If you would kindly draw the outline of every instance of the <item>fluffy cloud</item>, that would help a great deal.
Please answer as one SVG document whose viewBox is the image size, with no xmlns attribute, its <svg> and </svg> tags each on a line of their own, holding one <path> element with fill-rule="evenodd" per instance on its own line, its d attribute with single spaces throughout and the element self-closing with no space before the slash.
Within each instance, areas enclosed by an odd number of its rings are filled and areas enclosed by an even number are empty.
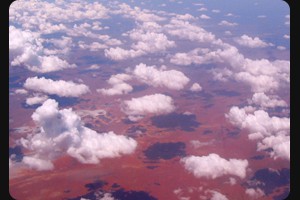
<svg viewBox="0 0 300 200">
<path fill-rule="evenodd" d="M 75 68 L 76 66 L 75 64 L 71 64 L 55 55 L 48 56 L 43 54 L 43 47 L 41 41 L 40 34 L 28 30 L 24 31 L 18 29 L 13 26 L 9 26 L 9 42 L 10 62 L 11 66 L 17 66 L 22 65 L 26 66 L 30 70 L 36 72 L 43 73 L 61 70 L 68 68 Z M 56 51 L 52 50 L 54 53 L 58 53 Z"/>
<path fill-rule="evenodd" d="M 249 188 L 245 190 L 245 193 L 251 197 L 255 199 L 257 199 L 263 196 L 265 196 L 265 194 L 261 189 L 257 188 L 256 189 L 252 188 Z"/>
<path fill-rule="evenodd" d="M 143 22 L 162 21 L 166 19 L 164 18 L 149 12 L 149 10 L 138 8 L 140 7 L 134 7 L 133 9 L 128 5 L 124 3 L 120 4 L 119 5 L 119 10 L 114 12 L 119 13 L 124 15 L 124 17 L 133 19 L 139 21 Z"/>
<path fill-rule="evenodd" d="M 37 92 L 41 92 L 49 94 L 53 94 L 64 97 L 78 97 L 88 92 L 89 92 L 89 87 L 83 84 L 77 84 L 71 81 L 65 81 L 61 80 L 55 81 L 51 79 L 47 79 L 43 77 L 40 78 L 36 77 L 30 77 L 32 78 L 27 78 L 23 86 L 27 89 L 32 90 Z"/>
<path fill-rule="evenodd" d="M 122 111 L 129 116 L 129 119 L 133 121 L 137 120 L 141 118 L 146 114 L 156 114 L 154 115 L 167 114 L 173 112 L 175 109 L 174 103 L 172 98 L 168 96 L 161 94 L 155 94 L 151 95 L 147 95 L 142 97 L 137 98 L 133 98 L 129 100 L 124 101 L 122 107 Z"/>
<path fill-rule="evenodd" d="M 239 45 L 251 48 L 260 48 L 269 46 L 271 45 L 261 40 L 260 38 L 256 37 L 253 38 L 245 34 L 240 37 L 235 39 L 235 43 L 236 41 Z"/>
<path fill-rule="evenodd" d="M 185 76 L 182 72 L 175 70 L 159 70 L 154 66 L 146 66 L 146 65 L 142 63 L 138 65 L 134 69 L 133 73 L 138 80 L 143 82 L 149 85 L 151 85 L 155 87 L 166 87 L 170 89 L 177 90 L 183 89 L 185 85 L 189 82 L 189 78 Z"/>
<path fill-rule="evenodd" d="M 24 89 L 16 89 L 15 92 L 15 94 L 28 94 L 28 91 Z"/>
<path fill-rule="evenodd" d="M 210 19 L 210 17 L 204 14 L 203 14 L 199 16 L 201 17 L 199 18 L 204 19 Z"/>
<path fill-rule="evenodd" d="M 150 32 L 148 31 L 150 30 L 145 31 L 142 29 L 146 28 L 142 26 L 141 29 L 136 29 L 132 30 L 129 34 L 129 37 L 135 42 L 131 46 L 132 49 L 127 50 L 119 47 L 107 49 L 105 49 L 105 56 L 111 59 L 116 60 L 123 60 L 140 56 L 145 55 L 149 53 L 153 53 L 162 52 L 169 48 L 174 47 L 175 47 L 175 42 L 173 41 L 168 40 L 167 36 L 162 33 Z M 149 26 L 148 22 L 145 26 Z"/>
<path fill-rule="evenodd" d="M 27 165 L 31 168 L 39 171 L 50 170 L 54 169 L 54 166 L 52 162 L 47 160 L 45 160 L 30 156 L 24 156 L 22 162 Z"/>
<path fill-rule="evenodd" d="M 223 20 L 217 25 L 225 26 L 229 26 L 230 27 L 239 25 L 236 23 L 229 22 L 225 20 Z"/>
<path fill-rule="evenodd" d="M 268 113 L 262 110 L 257 110 L 252 113 L 244 108 L 239 108 L 235 106 L 230 109 L 229 113 L 225 115 L 231 123 L 240 128 L 245 129 L 249 131 L 249 136 L 248 134 L 249 139 L 255 140 L 259 140 L 257 147 L 257 151 L 263 150 L 269 148 L 273 149 L 270 155 L 275 158 L 279 157 L 290 160 L 290 139 L 289 135 L 290 131 L 290 119 L 288 118 L 270 117 Z"/>
<path fill-rule="evenodd" d="M 190 88 L 190 90 L 194 92 L 198 92 L 202 90 L 202 88 L 198 83 L 194 83 Z"/>
<path fill-rule="evenodd" d="M 128 138 L 122 135 L 117 135 L 113 132 L 103 133 L 100 134 L 84 126 L 80 118 L 71 108 L 59 110 L 58 108 L 58 104 L 55 100 L 49 99 L 43 103 L 43 105 L 37 108 L 32 117 L 36 124 L 40 126 L 40 132 L 30 135 L 26 138 L 21 138 L 19 142 L 26 149 L 33 151 L 34 155 L 32 156 L 25 156 L 23 162 L 33 168 L 39 170 L 49 170 L 54 168 L 52 161 L 56 158 L 64 154 L 67 154 L 75 158 L 82 163 L 86 163 L 95 164 L 99 163 L 102 158 L 112 158 L 120 156 L 123 154 L 131 154 L 135 149 L 137 145 L 136 141 L 130 138 Z"/>
<path fill-rule="evenodd" d="M 112 87 L 108 89 L 97 89 L 97 92 L 99 92 L 105 95 L 109 95 L 109 96 L 113 95 L 117 95 L 126 94 L 132 91 L 133 90 L 132 86 L 125 82 L 131 80 L 132 78 L 130 75 L 126 74 L 118 74 L 116 75 L 112 75 L 108 81 L 107 81 Z"/>
<path fill-rule="evenodd" d="M 268 96 L 264 93 L 254 93 L 252 97 L 252 99 L 248 99 L 248 103 L 250 104 L 254 104 L 259 106 L 263 108 L 267 108 L 282 107 L 287 107 L 287 103 L 283 100 L 280 100 L 279 97 L 272 95 L 273 96 Z"/>
<path fill-rule="evenodd" d="M 210 190 L 209 191 L 212 195 L 211 199 L 209 200 L 228 200 L 228 198 L 224 195 L 216 191 Z"/>
<path fill-rule="evenodd" d="M 32 97 L 28 97 L 26 100 L 26 104 L 29 105 L 41 104 L 42 103 L 48 99 L 48 96 L 46 95 L 36 95 Z"/>
<path fill-rule="evenodd" d="M 215 39 L 215 35 L 211 34 L 213 33 L 208 32 L 202 28 L 198 26 L 191 24 L 187 21 L 180 20 L 176 19 L 172 19 L 169 24 L 165 25 L 165 28 L 166 30 L 170 35 L 179 37 L 181 39 L 187 39 L 191 41 L 204 42 L 213 42 Z"/>
<path fill-rule="evenodd" d="M 237 176 L 241 178 L 245 178 L 246 174 L 246 169 L 248 165 L 248 161 L 247 160 L 235 159 L 231 159 L 227 160 L 223 158 L 222 158 L 218 155 L 213 153 L 206 156 L 189 156 L 181 159 L 181 161 L 184 165 L 185 169 L 192 173 L 198 178 L 203 177 L 213 179 L 225 175 L 233 175 Z"/>
</svg>

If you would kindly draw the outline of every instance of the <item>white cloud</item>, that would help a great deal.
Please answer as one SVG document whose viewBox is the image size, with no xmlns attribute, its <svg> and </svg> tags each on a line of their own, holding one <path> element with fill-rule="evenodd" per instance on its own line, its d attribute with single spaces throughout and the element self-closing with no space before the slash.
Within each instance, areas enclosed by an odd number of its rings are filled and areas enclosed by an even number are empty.
<svg viewBox="0 0 300 200">
<path fill-rule="evenodd" d="M 182 72 L 175 70 L 160 70 L 155 67 L 157 66 L 148 66 L 142 63 L 140 63 L 140 64 L 136 66 L 133 72 L 133 73 L 138 80 L 147 84 L 156 87 L 167 87 L 168 89 L 179 90 L 183 89 L 185 85 L 189 82 L 189 78 L 185 76 Z"/>
<path fill-rule="evenodd" d="M 144 23 L 143 26 L 142 25 L 140 29 L 135 29 L 130 32 L 129 33 L 129 37 L 135 42 L 131 46 L 132 49 L 127 50 L 119 47 L 107 49 L 105 49 L 105 56 L 111 59 L 116 60 L 123 60 L 131 58 L 133 58 L 151 53 L 163 52 L 167 50 L 169 48 L 175 47 L 176 46 L 174 41 L 170 41 L 165 34 L 161 33 L 156 33 L 155 31 L 151 32 L 148 31 L 150 30 L 145 31 L 144 29 L 150 26 L 154 29 L 159 28 L 159 25 L 157 28 L 156 24 Z"/>
<path fill-rule="evenodd" d="M 210 190 L 209 191 L 212 195 L 211 199 L 209 200 L 229 200 L 226 196 L 216 191 Z"/>
<path fill-rule="evenodd" d="M 251 100 L 250 98 L 248 101 L 249 104 L 253 104 L 258 105 L 263 108 L 273 108 L 278 106 L 281 107 L 287 107 L 287 103 L 283 100 L 280 100 L 279 97 L 272 95 L 273 96 L 268 96 L 264 93 L 254 93 Z"/>
<path fill-rule="evenodd" d="M 138 51 L 130 49 L 131 50 L 126 50 L 122 48 L 118 47 L 114 48 L 105 49 L 105 56 L 113 60 L 123 60 L 131 58 L 134 58 L 139 56 L 144 55 L 144 52 L 139 50 Z"/>
<path fill-rule="evenodd" d="M 253 189 L 255 188 L 247 188 L 245 191 L 245 193 L 251 197 L 252 198 L 257 199 L 263 196 L 265 196 L 265 193 L 259 188 Z"/>
<path fill-rule="evenodd" d="M 50 72 L 57 71 L 69 68 L 75 68 L 76 66 L 77 65 L 73 64 L 70 65 L 67 61 L 63 60 L 56 56 L 51 55 L 49 56 L 45 56 L 39 57 L 39 60 L 40 64 L 36 65 L 28 66 L 28 69 L 35 72 L 44 73 Z"/>
<path fill-rule="evenodd" d="M 223 158 L 216 154 L 212 153 L 207 156 L 189 156 L 181 159 L 181 161 L 184 165 L 185 169 L 192 173 L 198 178 L 203 177 L 211 179 L 214 179 L 224 175 L 233 175 L 237 176 L 241 178 L 245 178 L 246 174 L 246 169 L 248 165 L 248 161 L 247 160 L 235 159 L 231 159 L 227 160 Z"/>
<path fill-rule="evenodd" d="M 289 137 L 290 131 L 290 118 L 282 117 L 284 118 L 274 117 L 270 117 L 268 113 L 262 110 L 257 110 L 252 113 L 254 114 L 248 113 L 247 109 L 243 108 L 241 109 L 235 106 L 230 109 L 229 113 L 225 115 L 229 120 L 232 124 L 240 128 L 248 130 L 249 132 L 248 138 L 252 140 L 259 140 L 257 147 L 258 151 L 270 148 L 274 149 L 270 153 L 271 156 L 275 158 L 279 157 L 290 160 L 290 135 Z"/>
<path fill-rule="evenodd" d="M 217 25 L 228 26 L 237 26 L 238 24 L 237 23 L 229 22 L 225 20 L 223 20 Z"/>
<path fill-rule="evenodd" d="M 220 13 L 220 10 L 216 9 L 213 9 L 212 12 L 215 13 Z"/>
<path fill-rule="evenodd" d="M 122 107 L 122 111 L 129 116 L 129 119 L 133 121 L 137 120 L 143 117 L 144 115 L 149 114 L 153 114 L 157 115 L 166 114 L 173 112 L 175 110 L 175 106 L 172 98 L 168 96 L 161 94 L 155 94 L 151 95 L 147 95 L 142 97 L 136 98 L 132 98 L 131 100 L 127 100 L 123 102 Z"/>
<path fill-rule="evenodd" d="M 170 35 L 179 37 L 181 39 L 187 39 L 191 41 L 204 42 L 211 42 L 215 41 L 215 35 L 211 34 L 213 33 L 208 32 L 202 28 L 198 26 L 191 24 L 187 21 L 180 20 L 176 19 L 172 19 L 170 23 L 166 25 L 165 26 L 165 27 L 167 31 Z"/>
<path fill-rule="evenodd" d="M 235 40 L 239 45 L 251 48 L 261 48 L 265 47 L 270 46 L 269 44 L 261 40 L 260 38 L 256 37 L 253 38 L 245 34 L 240 37 L 235 39 Z"/>
<path fill-rule="evenodd" d="M 88 92 L 89 92 L 89 87 L 83 84 L 77 84 L 71 81 L 65 81 L 61 80 L 55 81 L 51 79 L 47 79 L 43 77 L 40 78 L 36 77 L 30 77 L 32 78 L 27 78 L 23 86 L 27 89 L 32 90 L 37 92 L 41 92 L 49 94 L 55 94 L 59 96 L 66 97 L 78 97 Z"/>
<path fill-rule="evenodd" d="M 39 171 L 50 170 L 54 169 L 54 166 L 52 162 L 47 160 L 45 160 L 30 156 L 24 156 L 22 162 L 27 165 L 31 168 Z"/>
<path fill-rule="evenodd" d="M 11 66 L 18 66 L 23 64 L 30 70 L 36 72 L 43 73 L 61 70 L 68 68 L 74 68 L 77 66 L 74 64 L 70 64 L 66 61 L 61 59 L 54 55 L 47 56 L 43 55 L 43 47 L 41 42 L 40 33 L 32 32 L 28 30 L 23 31 L 14 27 L 15 26 L 9 26 L 9 44 L 10 62 Z M 57 53 L 54 49 L 54 53 Z"/>
<path fill-rule="evenodd" d="M 204 14 L 203 14 L 199 16 L 201 17 L 199 18 L 204 19 L 210 19 L 210 17 Z"/>
<path fill-rule="evenodd" d="M 277 46 L 277 49 L 280 50 L 286 50 L 286 47 L 282 46 Z"/>
<path fill-rule="evenodd" d="M 124 3 L 123 3 L 119 5 L 119 10 L 115 13 L 120 13 L 124 15 L 124 17 L 133 19 L 139 21 L 143 22 L 154 21 L 162 21 L 166 19 L 164 18 L 159 16 L 152 13 L 149 12 L 151 11 L 144 9 L 142 9 L 136 6 L 133 8 L 132 8 L 128 5 Z"/>
<path fill-rule="evenodd" d="M 36 95 L 32 97 L 28 97 L 26 100 L 26 104 L 29 105 L 41 104 L 48 99 L 48 96 L 46 95 Z"/>
<path fill-rule="evenodd" d="M 84 126 L 80 118 L 71 108 L 59 110 L 58 108 L 58 104 L 55 100 L 49 99 L 42 104 L 44 105 L 37 108 L 32 117 L 36 124 L 40 126 L 40 132 L 27 136 L 27 138 L 22 138 L 18 141 L 23 147 L 31 151 L 34 155 L 29 157 L 25 156 L 23 162 L 33 168 L 40 170 L 49 170 L 54 168 L 52 161 L 64 154 L 67 154 L 75 158 L 82 163 L 86 163 L 95 164 L 99 163 L 102 158 L 112 158 L 121 156 L 123 154 L 132 154 L 137 145 L 136 141 L 130 138 L 128 138 L 122 135 L 117 135 L 113 132 L 103 133 L 100 134 Z"/>
<path fill-rule="evenodd" d="M 286 34 L 283 36 L 285 39 L 290 39 L 290 35 Z"/>
<path fill-rule="evenodd" d="M 201 8 L 199 8 L 198 11 L 207 11 L 207 8 L 203 7 Z"/>
<path fill-rule="evenodd" d="M 257 18 L 266 18 L 266 15 L 258 15 Z"/>
<path fill-rule="evenodd" d="M 97 92 L 99 92 L 105 95 L 110 95 L 108 96 L 117 95 L 126 94 L 132 91 L 133 89 L 133 87 L 124 81 L 128 81 L 132 79 L 132 78 L 130 75 L 126 74 L 118 74 L 116 75 L 112 75 L 108 81 L 107 81 L 111 86 L 112 84 L 112 88 L 106 89 L 97 89 Z"/>
<path fill-rule="evenodd" d="M 202 90 L 202 88 L 198 83 L 194 83 L 190 88 L 190 90 L 194 92 L 198 92 Z"/>
<path fill-rule="evenodd" d="M 274 135 L 267 137 L 265 137 L 262 141 L 258 143 L 257 148 L 260 152 L 260 150 L 264 150 L 270 148 L 274 149 L 273 150 L 270 154 L 274 159 L 281 158 L 285 159 L 290 160 L 290 136 L 288 135 L 281 134 L 274 136 Z"/>
<path fill-rule="evenodd" d="M 183 15 L 176 15 L 176 18 L 180 20 L 195 20 L 195 17 L 189 14 L 185 14 Z"/>
<path fill-rule="evenodd" d="M 93 42 L 90 44 L 86 44 L 82 41 L 80 41 L 79 40 L 78 45 L 81 49 L 87 49 L 91 51 L 98 51 L 102 49 L 106 49 L 108 46 L 104 44 L 102 44 L 98 42 Z"/>
<path fill-rule="evenodd" d="M 28 94 L 28 91 L 24 89 L 16 89 L 15 92 L 15 94 Z"/>
</svg>

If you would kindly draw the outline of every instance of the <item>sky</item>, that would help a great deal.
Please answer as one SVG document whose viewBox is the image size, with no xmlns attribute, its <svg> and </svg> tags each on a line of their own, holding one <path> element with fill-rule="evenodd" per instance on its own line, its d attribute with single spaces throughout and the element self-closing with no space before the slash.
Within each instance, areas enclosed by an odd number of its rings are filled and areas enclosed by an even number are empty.
<svg viewBox="0 0 300 200">
<path fill-rule="evenodd" d="M 168 142 L 184 142 L 185 153 L 176 155 L 180 159 L 174 159 L 184 175 L 196 180 L 229 184 L 238 187 L 245 199 L 276 199 L 275 190 L 270 191 L 258 183 L 253 184 L 255 172 L 264 169 L 279 172 L 290 167 L 290 14 L 288 5 L 282 1 L 266 0 L 261 1 L 249 0 L 243 1 L 231 0 L 219 1 L 215 0 L 187 1 L 168 0 L 140 1 L 131 0 L 117 1 L 60 1 L 19 0 L 12 3 L 9 9 L 9 145 L 12 152 L 9 159 L 10 179 L 12 183 L 30 170 L 34 173 L 50 173 L 60 169 L 58 161 L 67 157 L 73 159 L 79 166 L 98 165 L 105 161 L 132 157 L 138 160 L 146 148 L 145 144 L 158 142 L 162 139 Z M 183 187 L 170 189 L 175 199 L 193 199 L 197 193 L 199 199 L 225 200 L 237 197 L 229 191 L 211 186 L 198 185 L 188 197 Z M 224 141 L 214 132 L 232 130 L 239 133 L 237 137 L 222 136 Z M 136 126 L 147 127 L 147 132 L 135 131 L 133 138 L 128 129 Z M 105 190 L 100 199 L 117 199 L 116 194 Z M 245 145 L 245 150 L 234 152 L 232 144 Z M 97 125 L 94 120 L 102 116 L 106 121 Z M 152 136 L 151 131 L 160 131 L 162 136 Z M 151 195 L 158 199 L 159 192 L 152 191 Z M 181 136 L 167 136 L 171 131 Z M 14 153 L 14 148 L 20 148 L 22 152 Z M 15 185 L 11 183 L 12 191 L 17 191 Z M 229 149 L 222 149 L 220 144 L 226 145 Z M 289 193 L 289 182 L 284 190 Z M 256 156 L 263 157 L 256 160 L 251 158 Z"/>
</svg>

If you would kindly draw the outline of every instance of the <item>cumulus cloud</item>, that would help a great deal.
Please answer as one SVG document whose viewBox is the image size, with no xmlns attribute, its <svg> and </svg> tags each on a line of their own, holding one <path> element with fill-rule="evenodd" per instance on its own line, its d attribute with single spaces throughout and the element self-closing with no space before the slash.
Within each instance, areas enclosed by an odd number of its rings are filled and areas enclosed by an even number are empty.
<svg viewBox="0 0 300 200">
<path fill-rule="evenodd" d="M 250 104 L 254 104 L 259 106 L 263 108 L 267 108 L 282 107 L 287 107 L 287 103 L 283 100 L 280 100 L 278 96 L 272 95 L 273 96 L 268 96 L 264 93 L 254 93 L 252 97 L 252 99 L 248 99 L 248 103 Z"/>
<path fill-rule="evenodd" d="M 212 195 L 211 199 L 209 200 L 228 200 L 228 199 L 225 195 L 213 190 L 209 190 L 209 191 Z"/>
<path fill-rule="evenodd" d="M 229 26 L 230 27 L 239 25 L 238 24 L 233 22 L 229 22 L 225 20 L 223 20 L 217 25 L 225 26 Z"/>
<path fill-rule="evenodd" d="M 240 128 L 245 129 L 249 131 L 248 139 L 255 140 L 259 140 L 257 147 L 257 151 L 263 150 L 269 148 L 273 149 L 270 155 L 275 158 L 279 157 L 290 160 L 290 136 L 289 138 L 290 130 L 290 118 L 282 117 L 284 118 L 274 117 L 270 117 L 268 113 L 263 110 L 256 110 L 252 113 L 244 108 L 239 108 L 235 106 L 230 109 L 229 113 L 225 115 L 229 120 L 232 124 Z"/>
<path fill-rule="evenodd" d="M 43 46 L 41 42 L 40 34 L 38 33 L 27 30 L 24 31 L 16 28 L 13 26 L 9 26 L 9 42 L 10 64 L 12 66 L 17 66 L 24 65 L 28 69 L 35 72 L 43 73 L 62 70 L 68 68 L 75 68 L 76 66 L 75 64 L 71 64 L 55 55 L 44 55 L 43 50 Z"/>
<path fill-rule="evenodd" d="M 24 87 L 29 90 L 32 90 L 37 92 L 41 92 L 49 94 L 54 94 L 63 97 L 78 97 L 88 92 L 89 92 L 89 87 L 83 84 L 78 84 L 71 81 L 65 81 L 61 80 L 55 81 L 51 79 L 47 79 L 43 77 L 40 78 L 36 77 L 29 77 L 31 78 L 27 78 L 24 84 Z"/>
<path fill-rule="evenodd" d="M 210 17 L 204 14 L 203 14 L 199 16 L 201 17 L 199 18 L 204 19 L 210 19 Z"/>
<path fill-rule="evenodd" d="M 149 114 L 153 114 L 157 115 L 166 114 L 173 112 L 175 110 L 175 106 L 172 98 L 166 95 L 160 94 L 155 94 L 151 95 L 147 95 L 142 97 L 136 98 L 132 98 L 131 100 L 127 100 L 123 102 L 122 107 L 122 111 L 129 116 L 129 119 L 133 121 L 137 120 L 143 117 L 144 115 Z"/>
<path fill-rule="evenodd" d="M 290 39 L 290 35 L 285 34 L 283 37 L 286 39 Z"/>
<path fill-rule="evenodd" d="M 259 198 L 266 195 L 265 194 L 260 188 L 258 188 L 254 189 L 256 188 L 247 188 L 245 191 L 246 194 L 250 196 L 250 197 L 255 199 Z"/>
<path fill-rule="evenodd" d="M 150 53 L 164 52 L 167 48 L 175 47 L 175 42 L 173 41 L 168 40 L 167 36 L 165 35 L 166 34 L 154 32 L 156 31 L 151 32 L 148 30 L 144 30 L 145 28 L 150 26 L 154 29 L 158 28 L 155 23 L 150 24 L 148 21 L 148 23 L 144 23 L 140 28 L 141 29 L 136 29 L 132 30 L 129 34 L 129 36 L 134 42 L 131 46 L 132 49 L 127 50 L 119 47 L 107 49 L 105 49 L 105 56 L 111 59 L 116 60 L 123 60 L 140 56 Z"/>
<path fill-rule="evenodd" d="M 133 19 L 139 21 L 143 22 L 162 21 L 166 19 L 152 13 L 148 10 L 144 9 L 142 9 L 136 6 L 133 8 L 132 8 L 128 5 L 124 3 L 120 3 L 122 4 L 119 4 L 119 9 L 116 13 L 125 15 L 124 16 L 124 17 Z"/>
<path fill-rule="evenodd" d="M 133 72 L 133 73 L 138 80 L 143 82 L 149 85 L 151 85 L 155 87 L 167 87 L 168 89 L 179 90 L 183 89 L 185 85 L 189 82 L 189 78 L 185 76 L 182 72 L 175 70 L 160 70 L 155 67 L 157 66 L 148 66 L 142 63 L 140 63 L 140 64 L 136 66 Z"/>
<path fill-rule="evenodd" d="M 210 179 L 214 179 L 220 177 L 224 175 L 233 175 L 237 176 L 241 178 L 245 178 L 246 176 L 246 169 L 248 165 L 248 161 L 247 160 L 235 159 L 231 159 L 227 160 L 223 158 L 216 154 L 212 153 L 207 156 L 189 156 L 181 159 L 181 161 L 184 165 L 185 169 L 194 174 L 197 178 L 204 177 Z"/>
<path fill-rule="evenodd" d="M 198 92 L 202 90 L 202 88 L 198 83 L 194 83 L 190 88 L 190 90 L 194 92 Z"/>
<path fill-rule="evenodd" d="M 16 89 L 15 92 L 15 94 L 28 94 L 28 91 L 24 89 Z"/>
<path fill-rule="evenodd" d="M 118 74 L 116 75 L 112 75 L 108 81 L 107 81 L 112 87 L 108 89 L 97 89 L 97 92 L 99 92 L 105 95 L 110 95 L 108 96 L 117 95 L 126 94 L 132 91 L 133 89 L 133 87 L 124 81 L 128 81 L 132 79 L 132 78 L 130 75 L 126 74 Z"/>
<path fill-rule="evenodd" d="M 172 19 L 169 24 L 168 24 L 164 26 L 166 30 L 170 35 L 179 37 L 181 39 L 187 39 L 191 41 L 204 42 L 213 42 L 215 39 L 215 35 L 210 32 L 208 32 L 204 29 L 198 26 L 192 24 L 187 21 L 175 19 Z"/>
<path fill-rule="evenodd" d="M 256 37 L 253 38 L 245 34 L 240 37 L 235 39 L 235 43 L 236 41 L 239 45 L 251 48 L 261 48 L 266 47 L 271 45 L 261 40 L 260 38 Z"/>
<path fill-rule="evenodd" d="M 29 105 L 41 104 L 48 99 L 48 96 L 46 95 L 36 95 L 32 97 L 28 97 L 26 100 L 26 104 Z"/>
<path fill-rule="evenodd" d="M 36 124 L 40 127 L 40 132 L 30 135 L 26 138 L 22 138 L 18 141 L 23 147 L 33 152 L 33 156 L 25 156 L 23 160 L 24 163 L 33 168 L 39 170 L 49 170 L 54 168 L 52 161 L 62 155 L 66 154 L 75 158 L 82 163 L 86 163 L 95 164 L 99 163 L 102 158 L 112 158 L 121 156 L 123 154 L 132 154 L 137 145 L 136 141 L 130 138 L 110 132 L 106 133 L 99 133 L 84 126 L 80 118 L 71 108 L 59 110 L 58 108 L 58 104 L 54 99 L 49 99 L 44 102 L 42 106 L 38 107 L 32 115 L 32 118 Z"/>
</svg>

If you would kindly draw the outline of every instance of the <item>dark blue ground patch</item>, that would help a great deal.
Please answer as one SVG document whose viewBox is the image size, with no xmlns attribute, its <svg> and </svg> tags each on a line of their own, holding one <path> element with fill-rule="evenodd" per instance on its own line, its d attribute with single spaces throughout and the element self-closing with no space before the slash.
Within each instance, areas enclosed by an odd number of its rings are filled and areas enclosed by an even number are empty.
<svg viewBox="0 0 300 200">
<path fill-rule="evenodd" d="M 202 123 L 199 123 L 196 119 L 196 115 L 190 114 L 192 115 L 187 115 L 179 113 L 170 113 L 172 114 L 165 115 L 155 116 L 151 118 L 152 124 L 153 125 L 159 128 L 164 128 L 173 129 L 180 128 L 181 130 L 188 131 L 193 131 Z"/>
<path fill-rule="evenodd" d="M 158 142 L 148 147 L 144 152 L 144 155 L 148 158 L 146 159 L 153 160 L 164 159 L 166 160 L 171 159 L 177 156 L 182 157 L 186 156 L 185 149 L 186 145 L 182 142 L 178 142 L 162 143 Z"/>
</svg>

